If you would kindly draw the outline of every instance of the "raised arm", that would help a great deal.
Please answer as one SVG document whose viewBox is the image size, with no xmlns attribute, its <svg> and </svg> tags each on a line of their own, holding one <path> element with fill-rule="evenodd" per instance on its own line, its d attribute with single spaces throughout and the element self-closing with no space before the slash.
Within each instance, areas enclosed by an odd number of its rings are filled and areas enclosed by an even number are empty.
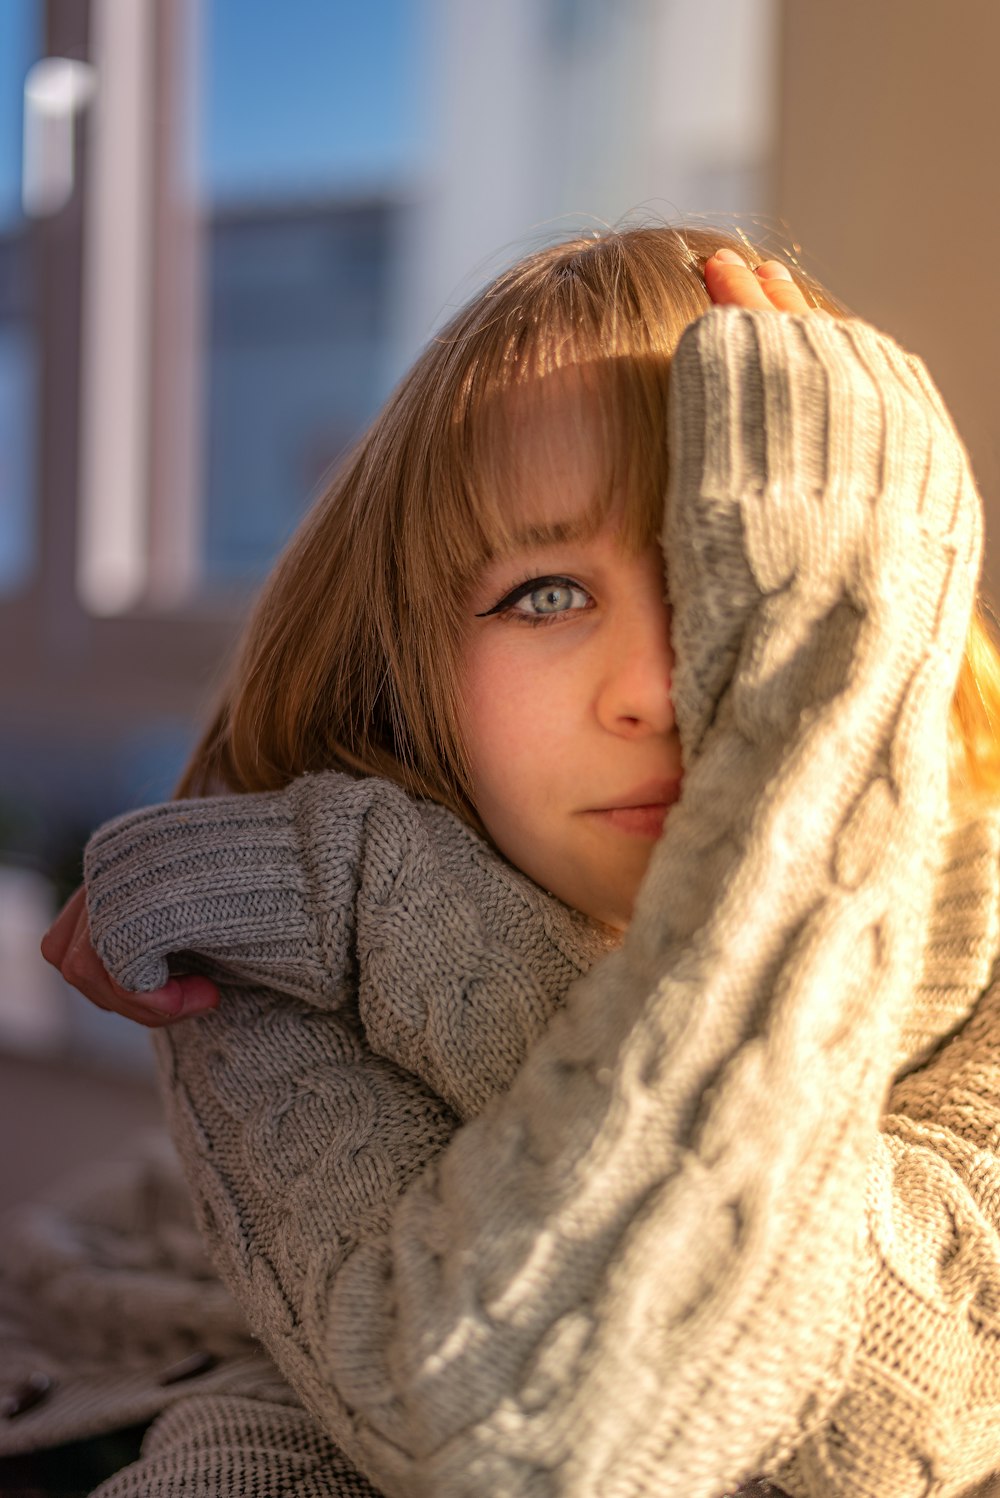
<svg viewBox="0 0 1000 1498">
<path fill-rule="evenodd" d="M 686 788 L 655 854 L 626 943 L 579 982 L 504 1094 L 478 1109 L 523 1059 L 510 1051 L 492 1081 L 481 1062 L 508 1034 L 504 982 L 473 941 L 455 960 L 479 976 L 470 1024 L 449 1029 L 456 998 L 448 982 L 422 984 L 420 1000 L 366 983 L 367 942 L 356 928 L 360 1011 L 309 996 L 293 958 L 294 1005 L 253 990 L 162 1039 L 176 1136 L 222 1270 L 288 1378 L 350 1456 L 389 1494 L 628 1494 L 663 1488 L 709 1498 L 799 1448 L 844 1393 L 863 1333 L 866 1210 L 882 1110 L 917 991 L 946 795 L 946 720 L 977 572 L 978 506 L 961 449 L 919 369 L 887 340 L 859 325 L 716 310 L 691 329 L 676 355 L 667 551 L 678 663 L 675 698 L 686 749 Z M 120 982 L 149 948 L 138 924 L 121 951 L 106 941 L 122 879 L 98 849 L 89 866 L 97 946 Z M 365 919 L 409 909 L 425 865 L 405 859 L 392 879 L 367 881 L 374 894 Z M 454 1113 L 471 1119 L 435 1159 L 453 1122 L 433 1102 L 443 1074 Z M 183 941 L 218 962 L 226 917 L 203 948 L 190 924 Z M 308 893 L 325 878 L 307 834 L 303 850 Z M 225 961 L 243 976 L 264 976 L 231 947 Z M 159 904 L 156 882 L 144 884 L 135 909 Z M 512 1046 L 528 1049 L 534 1020 Z"/>
</svg>

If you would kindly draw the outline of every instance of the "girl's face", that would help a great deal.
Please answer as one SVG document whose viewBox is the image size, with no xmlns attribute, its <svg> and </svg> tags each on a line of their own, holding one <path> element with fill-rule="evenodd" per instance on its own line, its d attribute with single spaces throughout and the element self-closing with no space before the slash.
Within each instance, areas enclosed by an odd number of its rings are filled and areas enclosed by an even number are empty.
<svg viewBox="0 0 1000 1498">
<path fill-rule="evenodd" d="M 510 418 L 515 460 L 512 489 L 516 549 L 485 566 L 470 597 L 464 653 L 463 728 L 478 812 L 493 842 L 512 863 L 566 903 L 613 928 L 624 929 L 666 813 L 680 792 L 681 756 L 671 700 L 672 658 L 662 559 L 656 544 L 634 553 L 622 549 L 613 513 L 596 534 L 585 524 L 600 474 L 596 444 L 578 382 L 561 396 L 550 391 L 541 401 L 517 400 Z"/>
</svg>

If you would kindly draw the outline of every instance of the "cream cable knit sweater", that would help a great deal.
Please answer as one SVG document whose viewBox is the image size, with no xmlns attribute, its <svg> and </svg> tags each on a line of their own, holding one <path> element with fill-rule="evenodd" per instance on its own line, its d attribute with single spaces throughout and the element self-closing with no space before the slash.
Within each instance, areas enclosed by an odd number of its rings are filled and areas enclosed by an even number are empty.
<svg viewBox="0 0 1000 1498">
<path fill-rule="evenodd" d="M 715 309 L 683 338 L 672 375 L 672 477 L 665 533 L 686 776 L 624 943 L 569 987 L 598 953 L 595 933 L 504 865 L 451 817 L 379 783 L 312 776 L 277 794 L 172 805 L 126 818 L 97 834 L 87 857 L 91 916 L 98 951 L 120 982 L 153 987 L 181 951 L 235 984 L 214 1016 L 159 1038 L 173 1130 L 218 1267 L 291 1384 L 345 1453 L 388 1495 L 677 1495 L 712 1498 L 763 1470 L 798 1495 L 953 1495 L 1000 1467 L 1000 1166 L 1000 993 L 988 986 L 998 943 L 997 820 L 948 820 L 946 723 L 979 564 L 979 508 L 962 449 L 921 366 L 862 324 Z M 957 1028 L 927 1065 L 892 1083 Z"/>
</svg>

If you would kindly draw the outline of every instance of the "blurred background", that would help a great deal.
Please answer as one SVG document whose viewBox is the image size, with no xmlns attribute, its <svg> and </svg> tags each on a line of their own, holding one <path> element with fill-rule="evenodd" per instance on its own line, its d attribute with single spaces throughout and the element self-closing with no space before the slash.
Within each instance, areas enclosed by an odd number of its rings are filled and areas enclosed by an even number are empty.
<svg viewBox="0 0 1000 1498">
<path fill-rule="evenodd" d="M 634 217 L 734 223 L 800 256 L 842 299 L 927 358 L 966 438 L 990 510 L 1000 490 L 995 411 L 1000 293 L 989 250 L 998 230 L 996 171 L 1000 10 L 993 0 L 712 0 L 217 0 L 0 0 L 0 1127 L 27 1144 L 0 1154 L 0 1205 L 155 1116 L 146 1034 L 72 996 L 37 957 L 37 938 L 77 879 L 86 832 L 116 811 L 169 795 L 256 586 L 329 470 L 439 322 L 505 262 L 553 237 Z"/>
</svg>

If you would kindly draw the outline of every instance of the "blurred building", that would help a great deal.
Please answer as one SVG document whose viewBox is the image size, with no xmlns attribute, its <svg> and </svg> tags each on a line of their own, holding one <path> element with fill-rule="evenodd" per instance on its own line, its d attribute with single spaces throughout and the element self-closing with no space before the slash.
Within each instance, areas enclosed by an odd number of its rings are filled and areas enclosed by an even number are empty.
<svg viewBox="0 0 1000 1498">
<path fill-rule="evenodd" d="M 393 331 L 391 314 L 393 261 L 404 211 L 397 201 L 375 199 L 299 205 L 277 202 L 217 210 L 205 226 L 210 316 L 206 332 L 205 493 L 202 564 L 204 585 L 244 581 L 264 573 L 328 469 L 371 419 L 383 400 Z"/>
</svg>

